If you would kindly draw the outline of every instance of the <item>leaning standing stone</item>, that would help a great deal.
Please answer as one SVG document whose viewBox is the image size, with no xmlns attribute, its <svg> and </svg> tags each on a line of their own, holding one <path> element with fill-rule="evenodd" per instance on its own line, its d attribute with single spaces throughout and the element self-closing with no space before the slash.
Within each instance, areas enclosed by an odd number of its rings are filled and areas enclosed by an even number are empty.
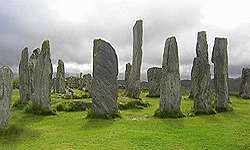
<svg viewBox="0 0 250 150">
<path fill-rule="evenodd" d="M 227 111 L 228 109 L 228 67 L 228 63 L 227 44 L 227 39 L 225 38 L 215 38 L 215 41 L 212 54 L 212 63 L 214 63 L 214 81 L 216 96 L 215 98 L 216 108 L 217 111 Z"/>
<path fill-rule="evenodd" d="M 27 103 L 29 100 L 30 93 L 29 86 L 30 86 L 29 81 L 30 81 L 29 76 L 28 59 L 28 48 L 26 47 L 22 50 L 21 54 L 21 58 L 19 64 L 19 76 L 20 82 L 19 86 L 20 100 L 21 103 Z"/>
<path fill-rule="evenodd" d="M 246 67 L 247 68 L 243 68 L 242 71 L 241 82 L 240 89 L 240 93 L 239 93 L 242 98 L 249 99 L 250 89 L 250 69 Z"/>
<path fill-rule="evenodd" d="M 158 97 L 160 96 L 160 86 L 162 75 L 162 69 L 157 67 L 151 67 L 153 68 L 149 68 L 147 71 L 147 75 L 149 87 L 149 96 Z"/>
<path fill-rule="evenodd" d="M 66 93 L 65 88 L 66 87 L 65 76 L 64 63 L 60 58 L 58 61 L 58 64 L 56 76 L 56 82 L 55 86 L 56 92 L 57 93 L 63 94 Z"/>
<path fill-rule="evenodd" d="M 29 59 L 29 60 L 28 64 L 29 62 L 28 68 L 29 66 L 29 85 L 30 83 L 29 88 L 30 94 L 31 96 L 34 92 L 34 71 L 38 56 L 38 55 L 40 51 L 40 50 L 41 49 L 37 48 L 34 50 L 33 51 Z"/>
<path fill-rule="evenodd" d="M 175 37 L 168 37 L 166 41 L 164 50 L 162 68 L 162 76 L 160 88 L 161 88 L 160 95 L 160 111 L 163 112 L 169 116 L 167 117 L 179 117 L 180 112 L 181 96 L 182 98 L 181 91 L 181 83 L 179 69 L 179 60 L 177 42 Z"/>
<path fill-rule="evenodd" d="M 133 56 L 131 72 L 129 77 L 128 90 L 127 88 L 128 95 L 132 97 L 139 98 L 140 92 L 140 74 L 142 58 L 142 44 L 143 30 L 143 26 L 142 28 L 143 23 L 142 20 L 137 20 L 133 28 Z"/>
<path fill-rule="evenodd" d="M 118 61 L 116 53 L 114 48 L 107 42 L 101 39 L 95 39 L 93 43 L 94 44 L 93 49 L 93 71 L 92 92 L 92 111 L 97 114 L 108 117 L 113 114 L 117 113 L 118 109 L 117 105 L 118 91 L 117 74 L 118 76 Z"/>
<path fill-rule="evenodd" d="M 47 40 L 45 40 L 42 45 L 42 47 L 41 51 L 38 56 L 34 71 L 34 92 L 32 96 L 31 101 L 36 105 L 45 107 L 50 109 L 51 108 L 50 103 L 51 99 L 50 98 L 52 82 L 52 76 L 53 70 L 50 57 L 50 50 L 49 41 Z"/>
<path fill-rule="evenodd" d="M 196 53 L 197 57 L 194 58 L 191 76 L 192 82 L 192 92 L 194 100 L 194 109 L 197 111 L 201 111 L 205 113 L 204 110 L 208 113 L 212 113 L 212 104 L 211 106 L 212 91 L 210 85 L 211 80 L 210 65 L 208 62 L 208 47 L 206 33 L 205 31 L 200 31 L 202 32 L 198 32 L 197 42 L 196 49 Z"/>
<path fill-rule="evenodd" d="M 132 65 L 129 63 L 126 64 L 125 77 L 125 92 L 127 92 L 128 86 L 129 78 L 131 71 Z"/>
<path fill-rule="evenodd" d="M 12 94 L 13 80 L 13 74 L 12 70 L 8 67 L 7 66 L 3 66 L 0 70 L 0 128 L 6 126 L 9 122 L 10 117 L 11 101 Z"/>
</svg>

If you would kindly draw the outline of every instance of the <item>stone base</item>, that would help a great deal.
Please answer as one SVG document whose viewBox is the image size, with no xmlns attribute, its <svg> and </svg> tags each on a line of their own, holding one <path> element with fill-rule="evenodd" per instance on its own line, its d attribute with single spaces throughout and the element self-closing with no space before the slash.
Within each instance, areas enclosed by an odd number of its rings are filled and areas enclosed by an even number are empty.
<svg viewBox="0 0 250 150">
<path fill-rule="evenodd" d="M 155 112 L 154 117 L 165 118 L 181 118 L 186 116 L 181 112 L 180 111 L 178 112 L 174 112 L 160 111 L 158 108 Z"/>
<path fill-rule="evenodd" d="M 217 112 L 224 112 L 229 111 L 233 111 L 233 108 L 229 105 L 225 106 L 227 107 L 220 107 L 216 106 L 215 109 Z"/>
<path fill-rule="evenodd" d="M 95 119 L 109 119 L 122 118 L 121 115 L 120 111 L 112 113 L 113 114 L 99 114 L 94 112 L 90 110 L 90 112 L 89 110 L 86 118 Z"/>
<path fill-rule="evenodd" d="M 212 109 L 210 110 L 193 110 L 192 112 L 196 115 L 207 115 L 216 114 L 217 113 L 216 110 Z"/>
</svg>

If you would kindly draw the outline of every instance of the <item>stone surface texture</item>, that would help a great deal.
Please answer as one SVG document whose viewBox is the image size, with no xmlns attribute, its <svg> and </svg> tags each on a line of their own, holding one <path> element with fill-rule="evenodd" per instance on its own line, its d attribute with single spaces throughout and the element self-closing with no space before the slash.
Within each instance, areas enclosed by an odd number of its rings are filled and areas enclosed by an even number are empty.
<svg viewBox="0 0 250 150">
<path fill-rule="evenodd" d="M 195 110 L 206 111 L 210 111 L 212 108 L 211 100 L 212 96 L 212 92 L 210 84 L 211 80 L 210 65 L 208 62 L 208 48 L 206 32 L 204 31 L 200 31 L 202 32 L 198 32 L 196 50 L 196 56 L 193 61 L 193 65 L 191 75 L 192 86 L 191 84 L 194 103 L 194 108 Z"/>
<path fill-rule="evenodd" d="M 50 56 L 50 48 L 49 41 L 47 40 L 45 40 L 42 45 L 42 48 L 38 56 L 34 71 L 34 92 L 32 96 L 31 101 L 36 105 L 45 107 L 49 109 L 51 108 L 50 103 L 51 99 L 50 98 L 52 82 L 52 76 L 53 70 L 51 61 Z"/>
<path fill-rule="evenodd" d="M 219 37 L 215 38 L 215 41 L 212 54 L 212 63 L 214 63 L 214 83 L 216 96 L 215 97 L 216 109 L 219 110 L 223 110 L 227 109 L 229 99 L 228 92 L 228 63 L 227 44 L 227 39 L 225 38 L 217 38 Z"/>
<path fill-rule="evenodd" d="M 92 86 L 92 79 L 91 74 L 85 74 L 83 77 L 83 85 L 86 85 L 84 86 L 85 90 L 90 91 Z"/>
<path fill-rule="evenodd" d="M 162 77 L 160 87 L 160 111 L 163 111 L 167 113 L 172 114 L 180 113 L 180 109 L 181 97 L 182 97 L 181 92 L 181 83 L 179 69 L 179 60 L 177 42 L 175 36 L 167 38 L 165 44 L 163 57 L 162 68 Z"/>
<path fill-rule="evenodd" d="M 28 48 L 26 47 L 22 50 L 21 55 L 21 56 L 19 64 L 19 85 L 20 101 L 22 103 L 27 103 L 29 101 L 30 93 L 30 86 L 29 88 L 30 84 L 29 74 L 28 59 L 29 59 L 28 56 Z"/>
<path fill-rule="evenodd" d="M 125 92 L 127 92 L 128 86 L 129 78 L 131 71 L 132 65 L 129 63 L 126 64 L 125 77 Z"/>
<path fill-rule="evenodd" d="M 241 97 L 247 99 L 249 98 L 250 90 L 250 69 L 246 67 L 242 69 L 241 83 L 240 86 L 240 93 L 239 93 Z"/>
<path fill-rule="evenodd" d="M 37 48 L 34 50 L 33 51 L 29 59 L 28 65 L 29 69 L 29 85 L 30 83 L 29 88 L 30 94 L 31 96 L 34 92 L 34 71 L 38 56 L 38 55 L 40 51 L 40 50 L 41 49 Z"/>
<path fill-rule="evenodd" d="M 139 98 L 140 92 L 140 74 L 142 59 L 142 51 L 143 27 L 143 21 L 141 20 L 137 20 L 133 28 L 133 55 L 132 66 L 129 78 L 128 87 L 126 91 L 127 91 L 129 96 L 137 98 Z"/>
<path fill-rule="evenodd" d="M 10 118 L 11 102 L 12 93 L 13 83 L 13 74 L 12 70 L 8 67 L 7 66 L 3 66 L 0 70 L 0 128 L 6 126 L 9 122 Z"/>
<path fill-rule="evenodd" d="M 93 69 L 92 90 L 92 111 L 95 113 L 102 115 L 108 116 L 117 113 L 118 109 L 117 105 L 118 91 L 118 84 L 117 80 L 118 72 L 118 61 L 116 53 L 114 48 L 107 42 L 101 39 L 94 39 L 93 45 Z"/>
<path fill-rule="evenodd" d="M 148 88 L 149 86 L 148 92 L 149 90 L 149 96 L 158 97 L 160 96 L 160 86 L 162 75 L 162 69 L 157 67 L 151 67 L 153 68 L 149 68 L 147 71 L 148 85 L 149 83 Z"/>
<path fill-rule="evenodd" d="M 58 61 L 57 73 L 56 74 L 56 78 L 55 82 L 56 81 L 55 85 L 56 93 L 58 93 L 62 94 L 66 93 L 65 88 L 66 88 L 65 75 L 64 63 L 60 58 Z"/>
</svg>

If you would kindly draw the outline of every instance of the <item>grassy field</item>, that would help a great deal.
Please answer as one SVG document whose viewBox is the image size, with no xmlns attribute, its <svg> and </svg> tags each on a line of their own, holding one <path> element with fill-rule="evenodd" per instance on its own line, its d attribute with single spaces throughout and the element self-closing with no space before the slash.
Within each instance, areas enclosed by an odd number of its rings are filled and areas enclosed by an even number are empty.
<svg viewBox="0 0 250 150">
<path fill-rule="evenodd" d="M 230 112 L 218 113 L 214 115 L 188 117 L 176 119 L 160 119 L 152 117 L 159 104 L 159 98 L 150 98 L 146 97 L 147 93 L 142 93 L 141 98 L 149 101 L 152 106 L 142 109 L 121 110 L 122 119 L 105 120 L 99 119 L 86 119 L 87 111 L 75 112 L 59 112 L 54 116 L 38 116 L 24 113 L 24 111 L 16 108 L 11 111 L 11 121 L 9 127 L 12 131 L 6 135 L 0 135 L 0 149 L 32 149 L 45 149 L 43 150 L 58 149 L 68 150 L 81 149 L 223 149 L 227 150 L 232 149 L 250 149 L 250 100 L 246 100 L 232 96 L 230 97 L 234 111 Z M 187 94 L 182 97 L 181 108 L 184 113 L 188 113 L 191 109 L 193 102 L 189 99 Z M 19 99 L 18 91 L 14 89 L 13 94 L 12 103 Z M 54 94 L 51 101 L 59 101 Z M 91 99 L 86 100 L 91 101 Z"/>
</svg>

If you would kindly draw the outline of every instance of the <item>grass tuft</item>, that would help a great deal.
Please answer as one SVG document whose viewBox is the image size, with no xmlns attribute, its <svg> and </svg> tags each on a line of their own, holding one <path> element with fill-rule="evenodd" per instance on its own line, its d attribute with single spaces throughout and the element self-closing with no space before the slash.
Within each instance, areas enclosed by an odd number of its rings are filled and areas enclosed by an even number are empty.
<svg viewBox="0 0 250 150">
<path fill-rule="evenodd" d="M 181 112 L 174 112 L 160 111 L 159 107 L 155 112 L 154 115 L 154 117 L 163 118 L 180 118 L 188 116 L 187 115 Z"/>
<path fill-rule="evenodd" d="M 86 118 L 97 119 L 109 119 L 122 118 L 121 113 L 120 111 L 112 113 L 113 114 L 99 114 L 94 112 L 90 110 L 89 110 Z"/>
<path fill-rule="evenodd" d="M 49 109 L 45 107 L 36 105 L 29 101 L 29 102 L 25 108 L 25 112 L 28 113 L 38 115 L 45 115 L 43 116 L 52 115 L 56 115 L 56 111 L 52 109 Z"/>
<path fill-rule="evenodd" d="M 131 100 L 119 101 L 118 103 L 118 107 L 120 110 L 133 109 L 133 108 L 142 109 L 145 107 L 146 107 L 150 106 L 149 102 L 145 100 L 137 99 L 129 99 Z"/>
</svg>

